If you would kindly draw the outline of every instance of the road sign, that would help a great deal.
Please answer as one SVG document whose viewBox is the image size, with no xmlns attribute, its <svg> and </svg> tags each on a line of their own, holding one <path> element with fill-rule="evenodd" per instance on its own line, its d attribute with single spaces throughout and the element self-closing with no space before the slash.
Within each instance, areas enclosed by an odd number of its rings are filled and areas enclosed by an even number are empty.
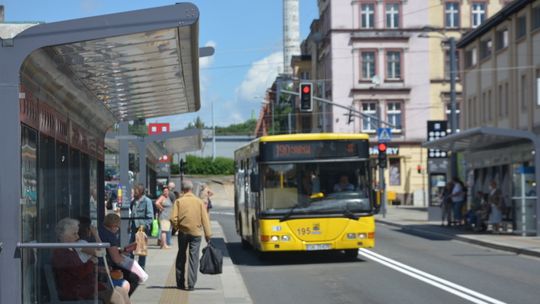
<svg viewBox="0 0 540 304">
<path fill-rule="evenodd" d="M 390 142 L 391 140 L 391 128 L 378 128 L 377 130 L 378 142 Z"/>
<path fill-rule="evenodd" d="M 433 120 L 427 121 L 427 141 L 433 141 L 441 138 L 447 136 L 447 121 Z M 428 149 L 428 158 L 432 159 L 433 158 L 447 158 L 448 156 L 447 152 L 437 149 Z"/>
</svg>

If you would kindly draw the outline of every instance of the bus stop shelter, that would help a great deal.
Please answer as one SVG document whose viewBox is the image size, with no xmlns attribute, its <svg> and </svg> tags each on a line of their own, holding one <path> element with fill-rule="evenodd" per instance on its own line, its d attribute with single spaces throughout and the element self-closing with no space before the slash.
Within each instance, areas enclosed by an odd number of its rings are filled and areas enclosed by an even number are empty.
<svg viewBox="0 0 540 304">
<path fill-rule="evenodd" d="M 451 151 L 455 153 L 470 153 L 493 150 L 522 144 L 530 144 L 532 157 L 535 170 L 536 189 L 535 193 L 540 194 L 540 137 L 536 134 L 532 132 L 523 130 L 498 128 L 494 127 L 478 127 L 465 130 L 461 132 L 424 143 L 422 147 L 433 149 L 438 149 L 446 151 Z M 540 196 L 536 194 L 536 203 L 535 214 L 533 214 L 532 219 L 535 223 L 536 230 L 535 234 L 540 236 Z M 524 234 L 526 229 L 523 229 Z"/>
<path fill-rule="evenodd" d="M 39 239 L 26 242 L 22 237 L 24 230 L 21 214 L 24 205 L 21 188 L 21 133 L 23 120 L 27 120 L 39 132 L 47 128 L 49 133 L 64 136 L 69 150 L 75 129 L 82 144 L 81 134 L 88 133 L 83 139 L 93 138 L 93 145 L 83 142 L 99 159 L 106 132 L 115 124 L 142 118 L 149 118 L 194 112 L 200 108 L 198 27 L 199 11 L 195 5 L 184 3 L 175 5 L 45 24 L 40 24 L 0 39 L 0 122 L 3 147 L 0 152 L 0 265 L 0 303 L 40 302 L 36 295 L 31 295 L 36 284 L 40 284 L 40 275 L 31 281 L 23 277 L 32 273 L 21 260 L 21 251 L 28 247 L 36 250 L 55 248 L 53 243 L 40 243 Z M 29 91 L 46 94 L 44 100 L 34 100 L 39 106 L 23 107 Z M 41 111 L 49 108 L 48 116 Z M 71 128 L 71 122 L 79 126 Z"/>
</svg>

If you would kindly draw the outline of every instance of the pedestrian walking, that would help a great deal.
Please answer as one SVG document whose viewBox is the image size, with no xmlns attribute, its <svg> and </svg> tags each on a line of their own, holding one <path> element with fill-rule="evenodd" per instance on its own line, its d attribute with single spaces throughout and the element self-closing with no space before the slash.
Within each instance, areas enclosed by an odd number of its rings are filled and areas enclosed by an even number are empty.
<svg viewBox="0 0 540 304">
<path fill-rule="evenodd" d="M 171 229 L 170 221 L 172 208 L 172 203 L 169 197 L 169 187 L 164 187 L 162 193 L 155 203 L 159 215 L 158 215 L 160 226 L 160 232 L 159 236 L 160 240 L 159 245 L 161 249 L 169 249 Z"/>
<path fill-rule="evenodd" d="M 131 203 L 131 218 L 130 233 L 131 231 L 130 243 L 134 243 L 136 238 L 135 236 L 141 227 L 147 235 L 151 235 L 151 229 L 152 221 L 154 217 L 154 213 L 152 201 L 145 195 L 145 188 L 143 184 L 139 184 L 134 187 L 133 197 L 135 197 Z M 141 267 L 144 269 L 146 261 L 146 256 L 140 255 L 138 261 Z M 130 256 L 134 257 L 133 254 Z"/>
<path fill-rule="evenodd" d="M 188 180 L 183 180 L 181 185 L 182 197 L 176 200 L 173 207 L 173 213 L 171 221 L 178 231 L 178 244 L 179 248 L 176 260 L 176 278 L 177 288 L 187 290 L 193 290 L 196 283 L 199 260 L 199 250 L 201 243 L 201 239 L 204 231 L 205 241 L 209 242 L 211 235 L 210 223 L 206 209 L 202 200 L 193 194 L 193 183 Z M 186 272 L 186 264 L 189 260 L 189 264 Z"/>
<path fill-rule="evenodd" d="M 455 177 L 452 180 L 453 186 L 451 196 L 452 204 L 453 208 L 454 222 L 457 226 L 462 224 L 462 208 L 466 198 L 465 193 L 465 187 L 463 182 L 459 178 Z"/>
<path fill-rule="evenodd" d="M 445 186 L 440 196 L 441 206 L 440 204 L 442 217 L 441 220 L 441 226 L 444 226 L 444 222 L 446 218 L 446 222 L 447 226 L 451 226 L 452 218 L 452 201 L 451 196 L 453 188 L 453 184 L 450 180 Z"/>
<path fill-rule="evenodd" d="M 210 198 L 214 193 L 206 183 L 202 183 L 201 185 L 201 189 L 199 192 L 199 197 L 203 202 L 206 208 L 206 209 L 208 213 L 213 206 Z"/>
<path fill-rule="evenodd" d="M 500 224 L 502 220 L 502 210 L 504 205 L 502 191 L 498 188 L 495 180 L 490 181 L 490 192 L 488 196 L 488 202 L 490 205 L 490 212 L 488 220 L 488 224 L 492 225 L 493 232 L 498 234 Z"/>
</svg>

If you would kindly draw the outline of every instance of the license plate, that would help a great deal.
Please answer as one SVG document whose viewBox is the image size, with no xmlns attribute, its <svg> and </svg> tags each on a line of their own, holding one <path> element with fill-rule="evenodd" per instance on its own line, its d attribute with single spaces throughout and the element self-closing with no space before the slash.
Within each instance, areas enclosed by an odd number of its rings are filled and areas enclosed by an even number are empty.
<svg viewBox="0 0 540 304">
<path fill-rule="evenodd" d="M 306 247 L 306 248 L 308 251 L 317 250 L 327 250 L 331 249 L 331 248 L 330 244 L 308 244 Z"/>
</svg>

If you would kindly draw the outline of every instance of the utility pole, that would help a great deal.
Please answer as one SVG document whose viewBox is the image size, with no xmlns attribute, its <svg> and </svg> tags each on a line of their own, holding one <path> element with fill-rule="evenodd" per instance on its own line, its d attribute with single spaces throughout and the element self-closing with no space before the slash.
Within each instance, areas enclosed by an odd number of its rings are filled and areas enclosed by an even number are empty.
<svg viewBox="0 0 540 304">
<path fill-rule="evenodd" d="M 215 160 L 216 154 L 216 149 L 215 136 L 216 138 L 215 130 L 214 111 L 214 103 L 212 99 L 211 106 L 212 125 L 212 160 Z"/>
<path fill-rule="evenodd" d="M 457 67 L 456 60 L 456 41 L 454 37 L 449 37 L 448 41 L 450 45 L 450 87 L 451 117 L 451 131 L 452 135 L 456 134 L 458 121 L 457 120 L 456 90 Z M 457 157 L 456 153 L 452 150 L 451 157 L 451 173 L 452 177 L 456 177 L 458 173 L 457 166 Z"/>
</svg>

